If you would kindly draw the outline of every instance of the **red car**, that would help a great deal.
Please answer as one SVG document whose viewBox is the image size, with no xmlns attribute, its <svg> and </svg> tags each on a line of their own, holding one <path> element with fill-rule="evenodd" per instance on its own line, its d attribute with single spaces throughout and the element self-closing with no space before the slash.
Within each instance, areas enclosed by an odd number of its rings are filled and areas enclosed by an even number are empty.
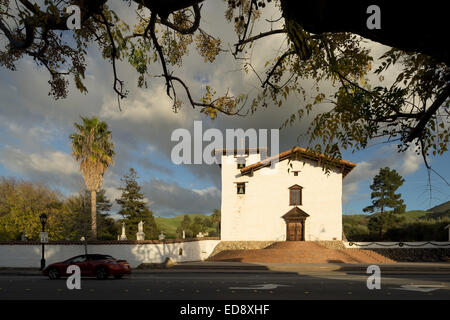
<svg viewBox="0 0 450 320">
<path fill-rule="evenodd" d="M 131 273 L 131 268 L 129 264 L 126 260 L 118 260 L 109 255 L 93 254 L 89 254 L 87 255 L 82 255 L 76 256 L 65 261 L 51 264 L 43 270 L 43 275 L 47 276 L 51 279 L 57 279 L 61 277 L 71 276 L 66 272 L 69 265 L 76 265 L 80 267 L 82 277 L 95 277 L 98 279 L 107 279 L 110 275 L 117 279 Z"/>
</svg>

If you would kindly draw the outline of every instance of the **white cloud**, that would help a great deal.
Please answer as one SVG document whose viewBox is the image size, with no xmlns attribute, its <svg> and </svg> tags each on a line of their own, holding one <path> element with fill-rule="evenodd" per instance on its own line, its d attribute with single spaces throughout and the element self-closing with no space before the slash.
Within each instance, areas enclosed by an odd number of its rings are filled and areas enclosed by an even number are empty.
<svg viewBox="0 0 450 320">
<path fill-rule="evenodd" d="M 100 116 L 107 120 L 122 120 L 141 125 L 159 121 L 166 123 L 181 125 L 185 124 L 187 119 L 179 116 L 172 111 L 172 100 L 167 96 L 166 92 L 162 86 L 156 86 L 149 90 L 141 90 L 133 99 L 126 101 L 121 112 L 119 109 L 117 103 L 117 99 L 110 97 L 106 98 L 100 110 Z"/>
<path fill-rule="evenodd" d="M 419 169 L 420 165 L 423 164 L 423 159 L 421 156 L 417 155 L 415 151 L 413 149 L 409 149 L 401 158 L 395 165 L 395 167 L 400 174 L 401 176 L 406 175 L 404 176 L 411 174 L 415 172 Z"/>
<path fill-rule="evenodd" d="M 70 175 L 79 173 L 77 165 L 74 159 L 69 155 L 60 151 L 50 151 L 42 153 L 27 153 L 15 148 L 7 146 L 2 150 L 0 151 L 1 155 L 0 162 L 7 167 L 15 171 L 23 172 L 30 171 L 45 173 L 53 173 L 56 175 Z"/>
<path fill-rule="evenodd" d="M 181 214 L 194 213 L 210 213 L 215 209 L 220 208 L 220 191 L 214 187 L 210 187 L 203 189 L 193 189 L 185 188 L 176 183 L 172 183 L 157 179 L 153 179 L 143 184 L 143 189 L 151 204 L 151 209 L 160 214 L 170 216 Z"/>
<path fill-rule="evenodd" d="M 355 198 L 355 194 L 358 194 L 359 186 L 360 182 L 366 181 L 372 177 L 376 174 L 378 170 L 373 164 L 369 162 L 364 161 L 362 162 L 358 162 L 356 167 L 351 172 L 344 180 L 343 185 L 343 203 L 347 203 Z"/>
<path fill-rule="evenodd" d="M 84 185 L 83 180 L 76 163 L 70 155 L 61 151 L 49 150 L 43 150 L 41 153 L 35 152 L 30 153 L 10 146 L 6 146 L 0 150 L 0 163 L 10 170 L 19 174 L 25 178 L 30 180 L 42 182 L 54 187 L 64 187 L 68 192 L 81 190 Z"/>
<path fill-rule="evenodd" d="M 115 200 L 120 198 L 122 193 L 123 192 L 116 187 L 112 186 L 104 186 L 103 188 L 107 197 L 111 202 L 111 203 L 116 204 Z M 107 183 L 103 184 L 106 185 L 107 185 Z"/>
<path fill-rule="evenodd" d="M 221 192 L 215 187 L 208 187 L 210 188 L 200 189 L 193 189 L 191 190 L 201 196 L 213 195 Z"/>
</svg>

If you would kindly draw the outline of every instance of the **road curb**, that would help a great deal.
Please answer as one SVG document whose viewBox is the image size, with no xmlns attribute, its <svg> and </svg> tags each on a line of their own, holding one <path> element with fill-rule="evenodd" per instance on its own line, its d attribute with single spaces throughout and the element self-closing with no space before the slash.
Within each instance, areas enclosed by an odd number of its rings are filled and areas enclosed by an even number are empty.
<svg viewBox="0 0 450 320">
<path fill-rule="evenodd" d="M 367 274 L 367 267 L 370 265 L 330 264 L 331 265 L 323 264 L 303 264 L 260 264 L 220 263 L 222 264 L 197 262 L 195 263 L 177 264 L 167 268 L 132 269 L 132 274 L 185 273 L 232 273 L 247 274 L 251 273 L 266 274 L 298 273 L 299 274 L 332 272 L 354 274 Z M 422 274 L 426 275 L 433 274 L 450 274 L 450 264 L 437 264 L 439 265 L 427 264 L 418 265 L 410 264 L 405 265 L 389 264 L 380 264 L 379 266 L 382 273 L 395 275 L 408 274 Z M 21 276 L 39 276 L 43 274 L 37 269 L 26 268 L 26 269 L 15 268 L 1 268 L 0 275 Z"/>
</svg>

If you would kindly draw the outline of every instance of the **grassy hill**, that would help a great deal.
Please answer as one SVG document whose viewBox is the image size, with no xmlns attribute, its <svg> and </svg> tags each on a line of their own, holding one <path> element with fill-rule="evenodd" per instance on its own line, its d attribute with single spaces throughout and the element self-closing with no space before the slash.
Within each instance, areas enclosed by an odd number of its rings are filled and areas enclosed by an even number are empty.
<svg viewBox="0 0 450 320">
<path fill-rule="evenodd" d="M 178 216 L 167 218 L 169 217 L 155 217 L 155 220 L 157 225 L 160 230 L 164 231 L 164 234 L 169 238 L 175 238 L 176 236 L 176 230 L 181 223 L 184 217 L 184 215 L 178 215 Z M 206 218 L 211 219 L 211 217 L 206 215 L 200 214 L 186 214 L 191 220 L 192 221 L 197 217 L 199 217 L 203 219 L 206 217 Z M 213 230 L 213 228 L 210 229 Z"/>
<path fill-rule="evenodd" d="M 450 211 L 450 201 L 448 201 L 439 205 L 429 209 L 428 211 L 435 213 L 449 213 Z"/>
<path fill-rule="evenodd" d="M 421 210 L 411 210 L 400 215 L 406 219 L 400 224 L 390 229 L 386 234 L 386 240 L 399 241 L 409 241 L 438 240 L 442 241 L 446 240 L 447 234 L 444 230 L 444 226 L 450 222 L 450 211 L 438 212 L 433 212 Z M 358 215 L 343 215 L 343 224 L 344 232 L 348 240 L 353 241 L 370 241 L 374 240 L 373 235 L 370 235 L 368 228 L 368 222 L 371 215 L 356 214 Z"/>
<path fill-rule="evenodd" d="M 408 211 L 403 214 L 403 217 L 405 217 L 405 222 L 407 223 L 419 221 L 429 218 L 429 214 L 427 211 L 421 210 L 414 210 L 412 211 Z"/>
<path fill-rule="evenodd" d="M 430 216 L 434 218 L 435 219 L 444 218 L 450 216 L 450 201 L 446 201 L 448 202 L 443 203 L 428 210 L 430 212 Z"/>
<path fill-rule="evenodd" d="M 405 223 L 409 223 L 418 222 L 430 219 L 437 219 L 436 213 L 423 210 L 411 210 L 401 214 L 405 219 Z M 359 224 L 366 225 L 371 215 L 359 214 L 353 215 L 343 215 L 343 224 L 347 223 L 357 225 Z M 439 217 L 444 218 L 450 218 L 450 211 L 440 213 Z"/>
</svg>

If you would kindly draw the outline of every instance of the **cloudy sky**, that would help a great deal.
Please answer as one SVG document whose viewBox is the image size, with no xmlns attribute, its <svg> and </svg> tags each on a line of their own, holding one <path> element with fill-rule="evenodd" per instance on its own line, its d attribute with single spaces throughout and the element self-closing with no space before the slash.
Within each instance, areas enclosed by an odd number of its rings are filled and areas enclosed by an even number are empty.
<svg viewBox="0 0 450 320">
<path fill-rule="evenodd" d="M 105 175 L 104 187 L 112 200 L 119 196 L 120 177 L 131 167 L 136 169 L 150 207 L 157 216 L 171 216 L 184 213 L 211 213 L 213 209 L 220 208 L 220 168 L 216 165 L 176 165 L 171 162 L 170 154 L 175 142 L 171 142 L 171 133 L 178 128 L 185 128 L 193 132 L 193 120 L 202 120 L 204 130 L 208 128 L 254 128 L 277 129 L 288 116 L 296 111 L 299 102 L 295 96 L 281 107 L 270 106 L 246 117 L 228 117 L 222 115 L 212 122 L 186 104 L 178 113 L 173 113 L 170 99 L 165 95 L 164 84 L 160 79 L 151 79 L 149 89 L 136 89 L 137 74 L 126 64 L 119 64 L 118 69 L 121 79 L 125 80 L 130 93 L 128 98 L 122 101 L 122 111 L 118 110 L 117 100 L 112 89 L 112 66 L 103 60 L 96 48 L 92 47 L 89 53 L 86 84 L 90 92 L 84 95 L 73 89 L 67 99 L 55 101 L 48 95 L 48 72 L 37 68 L 30 59 L 23 59 L 14 73 L 0 68 L 0 175 L 42 182 L 68 195 L 78 192 L 85 187 L 76 162 L 72 159 L 68 136 L 73 130 L 73 122 L 80 122 L 80 116 L 97 116 L 108 123 L 112 131 L 117 154 L 114 165 Z M 381 167 L 390 166 L 398 171 L 407 180 L 400 190 L 409 210 L 425 209 L 450 199 L 450 188 L 436 175 L 431 176 L 432 194 L 428 185 L 428 176 L 421 159 L 412 150 L 401 154 L 396 152 L 396 145 L 374 143 L 365 150 L 353 153 L 345 152 L 343 158 L 358 163 L 357 167 L 344 181 L 344 213 L 361 213 L 362 208 L 370 204 L 370 182 Z M 213 64 L 205 64 L 192 47 L 181 68 L 170 68 L 188 84 L 195 96 L 199 97 L 208 83 L 220 93 L 240 94 L 257 92 L 259 85 L 255 75 L 241 72 L 241 61 L 237 61 L 228 53 L 221 54 Z M 231 25 L 225 22 L 223 4 L 207 2 L 203 8 L 201 27 L 222 39 L 224 48 L 232 46 L 237 38 Z M 285 43 L 284 36 L 273 36 L 257 42 L 249 51 L 254 68 L 262 74 L 268 57 L 276 57 Z M 306 128 L 307 122 L 280 131 L 280 152 L 295 145 L 305 146 L 305 139 L 299 136 Z M 449 154 L 431 160 L 433 168 L 450 181 Z M 122 18 L 132 22 L 133 10 L 126 6 L 118 9 Z M 369 43 L 376 58 L 387 48 L 377 44 Z M 278 11 L 267 9 L 264 18 L 277 19 L 279 15 Z M 270 26 L 266 23 L 258 26 L 253 32 L 266 31 Z M 161 74 L 160 66 L 156 64 L 150 68 L 153 74 Z"/>
</svg>

